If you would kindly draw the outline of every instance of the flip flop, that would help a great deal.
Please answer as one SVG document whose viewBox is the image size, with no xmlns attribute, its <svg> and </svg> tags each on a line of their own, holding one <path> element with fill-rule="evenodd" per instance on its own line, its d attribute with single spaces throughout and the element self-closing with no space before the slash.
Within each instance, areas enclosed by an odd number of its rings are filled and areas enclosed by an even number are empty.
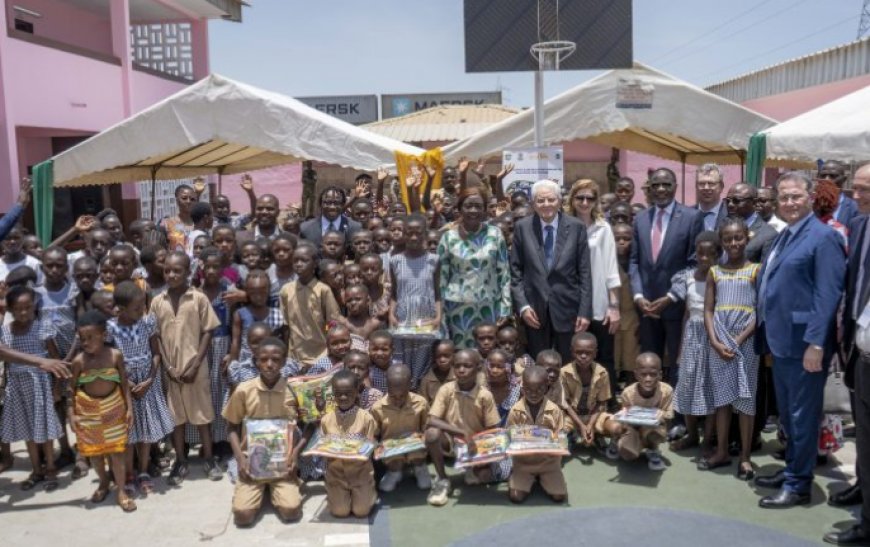
<svg viewBox="0 0 870 547">
<path fill-rule="evenodd" d="M 718 468 L 730 466 L 733 462 L 729 459 L 725 460 L 716 462 L 712 462 L 707 459 L 703 459 L 697 463 L 697 470 L 710 471 Z"/>
<path fill-rule="evenodd" d="M 681 451 L 685 450 L 699 446 L 700 443 L 698 439 L 692 439 L 688 436 L 684 436 L 670 443 L 669 448 L 673 451 Z"/>
<path fill-rule="evenodd" d="M 124 500 L 119 500 L 118 504 L 125 513 L 129 513 L 133 512 L 137 510 L 137 506 L 133 500 L 129 498 L 122 499 Z"/>
<path fill-rule="evenodd" d="M 98 488 L 92 495 L 90 499 L 91 503 L 99 504 L 105 500 L 109 493 L 109 488 Z"/>
<path fill-rule="evenodd" d="M 52 476 L 46 476 L 46 481 L 43 488 L 44 492 L 52 492 L 58 488 L 59 484 L 56 475 Z"/>
<path fill-rule="evenodd" d="M 36 485 L 45 481 L 45 475 L 32 473 L 30 476 L 21 483 L 20 488 L 23 491 L 28 491 L 33 489 Z"/>
</svg>

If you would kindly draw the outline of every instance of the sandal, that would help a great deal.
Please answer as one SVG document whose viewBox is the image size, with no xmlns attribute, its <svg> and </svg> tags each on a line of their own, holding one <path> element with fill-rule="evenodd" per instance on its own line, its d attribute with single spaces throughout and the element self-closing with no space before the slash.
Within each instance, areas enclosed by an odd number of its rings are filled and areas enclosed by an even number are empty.
<svg viewBox="0 0 870 547">
<path fill-rule="evenodd" d="M 88 475 L 89 471 L 89 467 L 86 460 L 77 460 L 74 468 L 71 474 L 71 478 L 74 480 L 82 478 Z"/>
<path fill-rule="evenodd" d="M 46 475 L 46 480 L 43 489 L 46 492 L 52 492 L 58 488 L 59 484 L 57 478 L 57 474 L 58 473 L 54 472 Z"/>
<path fill-rule="evenodd" d="M 136 511 L 137 507 L 134 501 L 130 498 L 124 498 L 117 501 L 122 510 L 126 513 L 130 513 Z"/>
<path fill-rule="evenodd" d="M 99 486 L 98 488 L 92 495 L 90 499 L 92 503 L 98 504 L 104 501 L 108 495 L 109 491 L 108 487 L 104 488 Z"/>
<path fill-rule="evenodd" d="M 38 484 L 45 481 L 45 475 L 43 474 L 32 473 L 21 483 L 20 488 L 23 491 L 27 491 L 31 490 Z"/>
<path fill-rule="evenodd" d="M 154 484 L 151 479 L 150 475 L 146 473 L 139 474 L 137 479 L 139 484 L 139 490 L 142 496 L 144 497 L 154 492 Z"/>
<path fill-rule="evenodd" d="M 729 466 L 731 465 L 732 461 L 729 459 L 718 461 L 713 461 L 709 459 L 703 459 L 697 463 L 697 470 L 710 471 L 719 468 Z"/>
<path fill-rule="evenodd" d="M 670 443 L 669 449 L 676 452 L 685 450 L 699 446 L 700 443 L 698 438 L 692 438 L 687 435 L 680 438 Z"/>
<path fill-rule="evenodd" d="M 750 481 L 754 479 L 755 475 L 755 471 L 752 466 L 751 462 L 741 462 L 738 467 L 737 478 L 746 481 Z"/>
</svg>

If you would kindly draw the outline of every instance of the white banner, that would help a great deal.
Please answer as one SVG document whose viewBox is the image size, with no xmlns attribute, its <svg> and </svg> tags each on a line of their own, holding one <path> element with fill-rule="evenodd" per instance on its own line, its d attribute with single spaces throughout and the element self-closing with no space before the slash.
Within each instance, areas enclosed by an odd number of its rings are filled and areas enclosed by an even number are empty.
<svg viewBox="0 0 870 547">
<path fill-rule="evenodd" d="M 524 191 L 530 199 L 531 195 L 531 185 L 540 180 L 545 179 L 553 180 L 563 188 L 564 182 L 563 146 L 551 146 L 547 147 L 503 150 L 502 165 L 513 164 L 514 170 L 503 179 L 503 186 L 506 196 L 510 196 L 514 192 L 518 190 Z"/>
</svg>

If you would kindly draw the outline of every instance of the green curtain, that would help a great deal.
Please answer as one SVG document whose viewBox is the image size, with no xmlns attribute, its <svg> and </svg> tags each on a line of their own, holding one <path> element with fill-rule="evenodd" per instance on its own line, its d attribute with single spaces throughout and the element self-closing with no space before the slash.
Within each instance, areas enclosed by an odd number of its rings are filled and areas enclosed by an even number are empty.
<svg viewBox="0 0 870 547">
<path fill-rule="evenodd" d="M 759 188 L 763 182 L 763 177 L 764 165 L 766 157 L 766 137 L 764 133 L 756 133 L 750 137 L 749 142 L 748 153 L 746 161 L 746 173 L 745 180 L 752 185 Z"/>
<path fill-rule="evenodd" d="M 53 175 L 53 160 L 47 160 L 33 167 L 33 189 L 35 226 L 37 235 L 43 246 L 48 246 L 52 239 L 53 218 L 54 210 Z"/>
</svg>

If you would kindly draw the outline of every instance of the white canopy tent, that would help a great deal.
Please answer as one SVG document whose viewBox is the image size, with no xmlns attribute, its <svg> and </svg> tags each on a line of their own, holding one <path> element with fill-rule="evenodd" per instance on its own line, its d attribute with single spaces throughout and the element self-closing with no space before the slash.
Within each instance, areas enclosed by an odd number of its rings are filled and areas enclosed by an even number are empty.
<svg viewBox="0 0 870 547">
<path fill-rule="evenodd" d="M 761 132 L 766 142 L 766 157 L 779 163 L 802 162 L 814 163 L 819 158 L 838 160 L 848 162 L 870 160 L 870 85 Z"/>
<path fill-rule="evenodd" d="M 690 164 L 700 164 L 706 162 L 743 163 L 747 141 L 752 134 L 775 125 L 775 121 L 697 87 L 635 61 L 633 69 L 611 70 L 547 101 L 544 105 L 545 129 L 545 144 L 555 144 L 581 139 L 608 146 L 640 152 Z M 534 110 L 525 110 L 470 137 L 446 146 L 443 151 L 446 161 L 456 161 L 463 157 L 476 158 L 497 155 L 505 148 L 534 147 Z"/>
<path fill-rule="evenodd" d="M 416 155 L 424 153 L 422 149 L 371 132 L 334 118 L 285 95 L 264 90 L 213 74 L 53 158 L 54 186 L 61 187 L 181 178 L 213 174 L 233 174 L 303 160 L 314 160 L 365 170 L 374 170 L 381 166 L 395 164 L 395 151 Z"/>
</svg>

